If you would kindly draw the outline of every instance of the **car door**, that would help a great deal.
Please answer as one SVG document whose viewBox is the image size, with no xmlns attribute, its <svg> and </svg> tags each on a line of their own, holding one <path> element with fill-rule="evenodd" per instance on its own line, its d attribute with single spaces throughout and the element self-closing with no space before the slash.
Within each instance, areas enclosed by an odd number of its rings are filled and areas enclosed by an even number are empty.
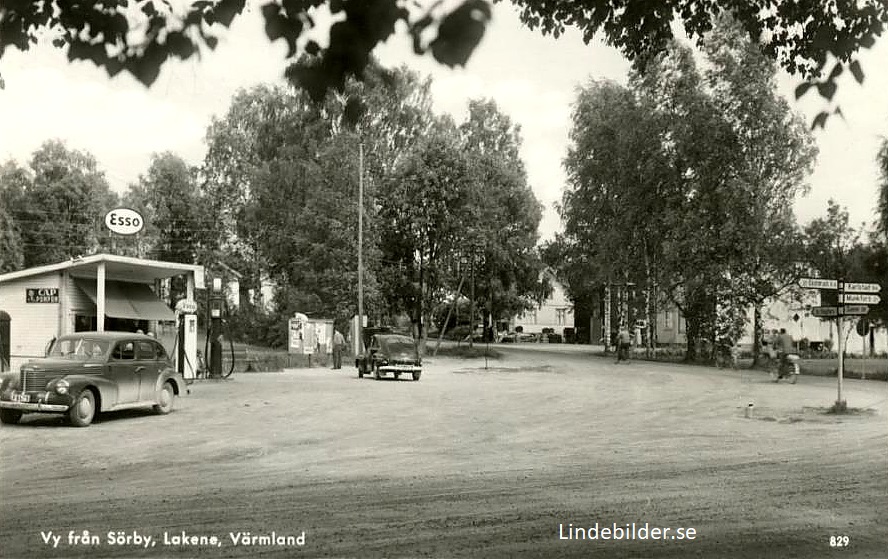
<svg viewBox="0 0 888 559">
<path fill-rule="evenodd" d="M 136 357 L 136 342 L 132 340 L 121 340 L 116 343 L 109 360 L 109 375 L 112 381 L 116 384 L 118 392 L 117 404 L 124 404 L 138 401 L 141 381 L 139 372 L 135 369 L 139 366 Z"/>
<path fill-rule="evenodd" d="M 152 401 L 156 398 L 155 390 L 158 378 L 163 368 L 163 362 L 158 360 L 158 348 L 159 344 L 149 340 L 141 340 L 136 343 L 137 355 L 137 365 L 136 369 L 140 376 L 140 380 L 139 401 Z M 159 348 L 162 353 L 163 348 Z"/>
</svg>

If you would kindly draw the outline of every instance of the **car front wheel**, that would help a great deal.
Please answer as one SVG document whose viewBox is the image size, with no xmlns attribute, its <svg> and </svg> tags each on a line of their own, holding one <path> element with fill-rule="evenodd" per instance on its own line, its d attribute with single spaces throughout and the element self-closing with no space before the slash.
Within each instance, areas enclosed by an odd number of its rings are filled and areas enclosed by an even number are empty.
<svg viewBox="0 0 888 559">
<path fill-rule="evenodd" d="M 78 427 L 85 427 L 90 425 L 95 417 L 95 397 L 91 390 L 85 388 L 76 398 L 74 404 L 68 409 L 68 416 L 72 425 Z"/>
<path fill-rule="evenodd" d="M 165 382 L 158 395 L 157 403 L 153 407 L 154 412 L 161 415 L 168 414 L 171 410 L 172 412 L 175 395 L 175 391 L 171 382 Z"/>
<path fill-rule="evenodd" d="M 380 367 L 378 363 L 374 366 L 374 373 L 376 380 L 381 380 L 382 378 L 382 372 L 380 371 Z"/>
<path fill-rule="evenodd" d="M 7 424 L 15 424 L 19 421 L 23 414 L 21 411 L 13 409 L 0 409 L 0 422 Z"/>
<path fill-rule="evenodd" d="M 420 380 L 421 376 L 421 372 L 413 372 L 412 375 L 413 380 L 416 381 Z"/>
</svg>

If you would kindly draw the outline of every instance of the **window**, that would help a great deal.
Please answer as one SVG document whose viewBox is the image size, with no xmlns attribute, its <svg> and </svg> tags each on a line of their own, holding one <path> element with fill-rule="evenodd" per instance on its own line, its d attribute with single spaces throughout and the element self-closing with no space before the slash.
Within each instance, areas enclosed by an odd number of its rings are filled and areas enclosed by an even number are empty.
<svg viewBox="0 0 888 559">
<path fill-rule="evenodd" d="M 120 360 L 135 360 L 135 351 L 134 344 L 131 340 L 127 342 L 119 342 L 116 346 L 112 355 L 113 359 Z"/>
<path fill-rule="evenodd" d="M 138 360 L 152 360 L 156 359 L 156 351 L 155 346 L 152 342 L 146 341 L 138 341 Z"/>
<path fill-rule="evenodd" d="M 664 328 L 667 329 L 671 330 L 674 326 L 673 325 L 673 313 L 671 310 L 665 312 L 664 315 L 665 320 L 664 321 Z"/>
<path fill-rule="evenodd" d="M 157 343 L 153 343 L 155 350 L 155 358 L 158 360 L 166 360 L 167 356 L 166 352 L 164 348 L 161 344 Z"/>
<path fill-rule="evenodd" d="M 560 309 L 556 309 L 556 324 L 560 325 L 564 325 L 566 322 L 566 313 L 567 309 L 563 308 L 558 308 Z"/>
</svg>

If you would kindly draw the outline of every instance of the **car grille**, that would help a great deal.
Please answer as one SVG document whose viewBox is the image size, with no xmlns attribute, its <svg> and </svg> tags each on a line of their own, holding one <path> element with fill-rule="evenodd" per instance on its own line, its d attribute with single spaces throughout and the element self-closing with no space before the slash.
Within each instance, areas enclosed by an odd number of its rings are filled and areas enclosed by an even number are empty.
<svg viewBox="0 0 888 559">
<path fill-rule="evenodd" d="M 21 388 L 23 392 L 32 391 L 44 390 L 49 380 L 50 373 L 46 371 L 32 371 L 24 371 L 20 372 Z"/>
</svg>

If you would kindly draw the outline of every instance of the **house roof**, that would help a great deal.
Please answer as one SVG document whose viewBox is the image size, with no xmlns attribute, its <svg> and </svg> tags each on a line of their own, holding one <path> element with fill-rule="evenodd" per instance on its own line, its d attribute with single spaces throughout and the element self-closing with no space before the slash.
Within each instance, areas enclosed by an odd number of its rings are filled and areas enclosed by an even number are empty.
<svg viewBox="0 0 888 559">
<path fill-rule="evenodd" d="M 84 278 L 96 278 L 98 268 L 101 263 L 105 263 L 106 279 L 142 283 L 149 283 L 157 279 L 163 279 L 189 273 L 194 273 L 195 288 L 204 289 L 204 266 L 142 259 L 102 253 L 83 257 L 73 258 L 63 262 L 35 267 L 0 275 L 0 283 L 55 272 L 67 270 L 73 277 Z"/>
</svg>

